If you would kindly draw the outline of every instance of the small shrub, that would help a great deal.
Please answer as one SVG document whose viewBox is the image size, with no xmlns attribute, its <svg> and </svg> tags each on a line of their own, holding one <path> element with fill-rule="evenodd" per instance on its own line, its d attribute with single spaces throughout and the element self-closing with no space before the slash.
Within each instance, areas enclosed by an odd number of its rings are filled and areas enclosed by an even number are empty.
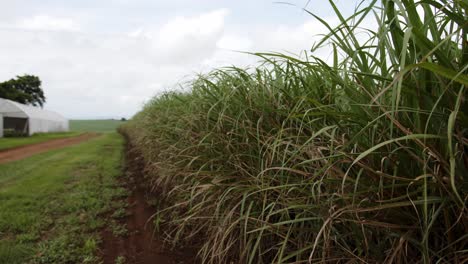
<svg viewBox="0 0 468 264">
<path fill-rule="evenodd" d="M 9 137 L 27 137 L 28 135 L 28 134 L 22 131 L 18 131 L 13 129 L 4 129 L 3 132 L 4 137 L 8 138 Z"/>
</svg>

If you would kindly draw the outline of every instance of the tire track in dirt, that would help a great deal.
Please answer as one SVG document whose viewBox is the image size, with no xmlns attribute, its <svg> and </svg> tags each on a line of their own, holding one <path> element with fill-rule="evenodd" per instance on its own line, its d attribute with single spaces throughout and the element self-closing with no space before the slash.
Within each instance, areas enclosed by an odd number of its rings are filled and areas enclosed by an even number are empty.
<svg viewBox="0 0 468 264">
<path fill-rule="evenodd" d="M 45 152 L 52 150 L 63 148 L 69 146 L 78 144 L 88 140 L 95 137 L 100 134 L 94 133 L 85 133 L 78 136 L 68 138 L 56 139 L 44 142 L 28 145 L 6 150 L 0 151 L 0 164 L 20 160 L 26 158 L 33 155 Z"/>
<path fill-rule="evenodd" d="M 128 144 L 126 148 L 125 167 L 126 178 L 122 182 L 130 193 L 126 200 L 128 204 L 126 211 L 128 216 L 119 222 L 125 225 L 128 231 L 126 235 L 115 236 L 112 231 L 109 224 L 101 233 L 102 241 L 100 252 L 104 264 L 114 264 L 119 257 L 123 257 L 125 264 L 183 264 L 195 263 L 193 251 L 177 253 L 169 251 L 164 248 L 162 240 L 158 237 L 151 220 L 156 211 L 156 209 L 147 203 L 147 195 L 150 195 L 148 185 L 145 186 L 144 176 L 142 171 L 143 165 L 143 160 L 131 150 Z"/>
</svg>

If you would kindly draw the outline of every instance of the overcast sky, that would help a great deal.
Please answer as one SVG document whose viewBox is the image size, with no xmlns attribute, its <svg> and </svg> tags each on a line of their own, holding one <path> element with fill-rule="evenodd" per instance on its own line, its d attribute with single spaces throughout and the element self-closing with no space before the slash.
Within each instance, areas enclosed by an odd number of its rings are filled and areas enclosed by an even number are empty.
<svg viewBox="0 0 468 264">
<path fill-rule="evenodd" d="M 172 89 L 180 82 L 214 67 L 233 65 L 243 66 L 254 65 L 258 59 L 235 51 L 279 51 L 297 54 L 310 48 L 317 39 L 316 35 L 326 33 L 323 26 L 302 10 L 303 7 L 333 23 L 337 21 L 327 1 L 321 0 L 296 0 L 286 0 L 291 6 L 268 0 L 106 0 L 0 0 L 0 81 L 11 79 L 17 75 L 32 74 L 41 78 L 47 99 L 45 108 L 57 111 L 70 118 L 130 117 L 142 108 L 143 103 L 156 94 Z M 351 0 L 335 1 L 346 14 L 353 13 L 357 1 Z M 320 56 L 327 56 L 326 51 Z"/>
</svg>

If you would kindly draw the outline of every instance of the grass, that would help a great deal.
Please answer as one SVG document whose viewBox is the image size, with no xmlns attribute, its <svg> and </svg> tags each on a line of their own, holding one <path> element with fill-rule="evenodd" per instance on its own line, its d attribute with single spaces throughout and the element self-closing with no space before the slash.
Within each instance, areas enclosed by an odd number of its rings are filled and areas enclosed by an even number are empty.
<svg viewBox="0 0 468 264">
<path fill-rule="evenodd" d="M 124 128 L 130 139 L 141 150 L 148 165 L 146 170 L 156 188 L 160 189 L 167 204 L 158 214 L 170 244 L 201 242 L 200 258 L 207 263 L 326 263 L 330 262 L 363 263 L 462 263 L 466 261 L 468 237 L 467 233 L 468 165 L 468 129 L 466 90 L 468 77 L 467 4 L 463 1 L 440 1 L 384 0 L 363 2 L 351 18 L 344 18 L 331 0 L 330 4 L 341 22 L 335 29 L 316 14 L 309 13 L 330 29 L 304 59 L 277 53 L 256 53 L 265 62 L 253 69 L 223 68 L 201 76 L 190 84 L 190 92 L 173 92 L 154 98 Z M 314 51 L 324 46 L 332 51 L 332 63 L 327 63 L 314 56 Z M 373 19 L 378 28 L 362 28 L 361 23 Z"/>
<path fill-rule="evenodd" d="M 81 132 L 61 132 L 57 133 L 41 133 L 28 137 L 1 138 L 0 139 L 0 150 L 4 150 L 18 147 L 48 141 L 53 139 L 57 139 L 71 137 L 81 134 Z"/>
<path fill-rule="evenodd" d="M 118 186 L 118 178 L 121 174 L 121 167 L 123 144 L 121 136 L 115 133 L 109 133 L 78 145 L 33 156 L 23 160 L 0 165 L 0 263 L 95 263 L 99 260 L 95 257 L 100 239 L 99 230 L 105 223 L 102 214 L 114 208 L 110 208 L 113 199 L 122 195 L 126 191 Z"/>
<path fill-rule="evenodd" d="M 0 138 L 0 150 L 4 150 L 18 147 L 48 141 L 53 139 L 57 139 L 71 137 L 76 136 L 84 132 L 110 133 L 115 132 L 118 127 L 124 123 L 124 121 L 116 120 L 112 120 L 70 120 L 70 128 L 71 132 L 49 133 L 41 133 L 28 137 Z"/>
<path fill-rule="evenodd" d="M 108 120 L 70 120 L 70 130 L 74 131 L 85 132 L 91 132 L 108 133 L 115 132 L 117 128 L 121 125 L 125 123 L 125 121 L 116 120 L 110 119 L 106 119 Z"/>
</svg>

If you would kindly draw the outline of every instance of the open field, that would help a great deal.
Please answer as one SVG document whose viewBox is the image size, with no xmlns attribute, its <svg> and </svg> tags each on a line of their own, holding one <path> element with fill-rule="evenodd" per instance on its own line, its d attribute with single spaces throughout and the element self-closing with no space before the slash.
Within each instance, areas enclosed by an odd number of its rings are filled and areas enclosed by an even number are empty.
<svg viewBox="0 0 468 264">
<path fill-rule="evenodd" d="M 0 263 L 25 263 L 29 261 L 33 263 L 95 263 L 98 244 L 100 240 L 99 231 L 106 221 L 99 215 L 112 209 L 117 209 L 122 205 L 112 203 L 115 198 L 127 195 L 126 190 L 118 186 L 118 177 L 122 175 L 121 169 L 123 141 L 120 135 L 113 133 L 109 133 L 82 144 L 33 156 L 23 160 L 0 165 Z"/>
<path fill-rule="evenodd" d="M 3 150 L 14 148 L 22 146 L 34 144 L 48 141 L 54 139 L 66 138 L 76 136 L 82 133 L 81 132 L 73 131 L 74 132 L 54 133 L 46 133 L 36 134 L 32 136 L 28 137 L 20 137 L 4 138 L 0 138 L 0 151 Z"/>
<path fill-rule="evenodd" d="M 107 119 L 105 120 L 70 120 L 70 130 L 72 131 L 83 132 L 93 132 L 106 133 L 115 132 L 117 128 L 121 125 L 125 123 L 124 121 Z"/>
</svg>

